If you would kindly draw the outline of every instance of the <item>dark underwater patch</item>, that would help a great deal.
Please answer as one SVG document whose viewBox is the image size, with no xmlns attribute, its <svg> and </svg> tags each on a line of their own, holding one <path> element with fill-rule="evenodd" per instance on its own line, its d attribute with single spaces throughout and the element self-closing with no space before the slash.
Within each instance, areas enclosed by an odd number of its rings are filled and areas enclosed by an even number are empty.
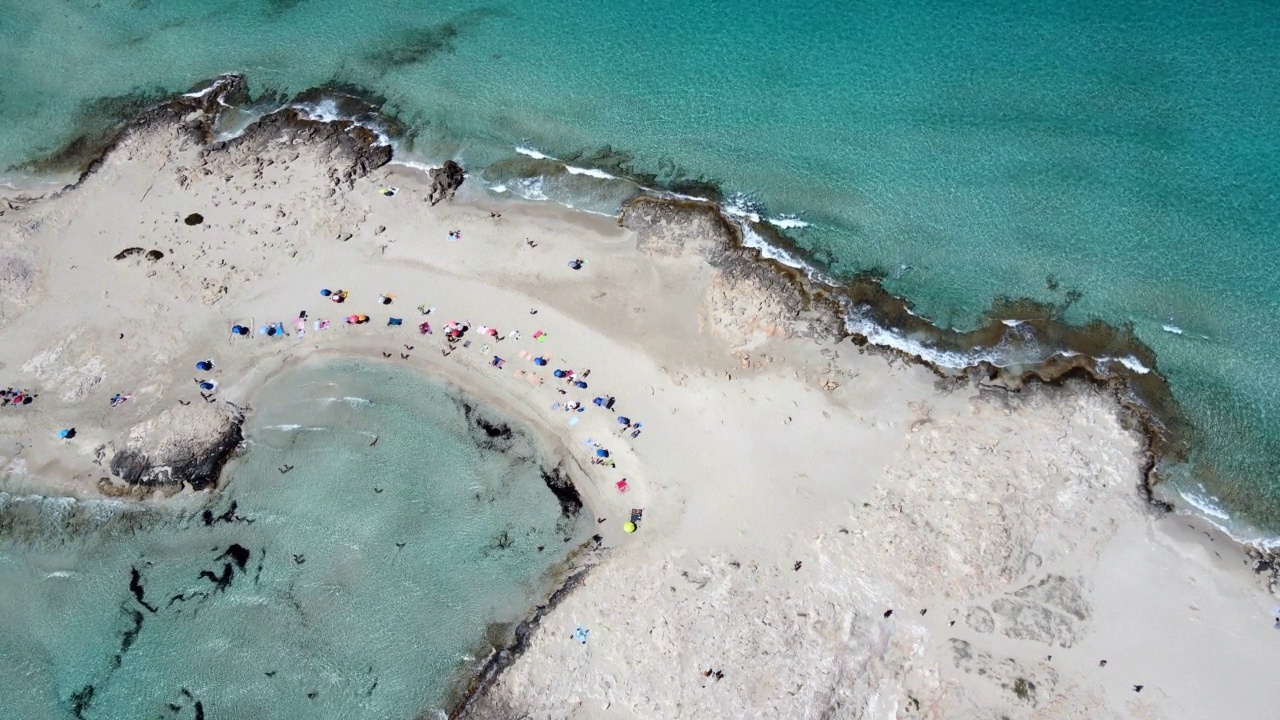
<svg viewBox="0 0 1280 720">
<path fill-rule="evenodd" d="M 244 570 L 252 552 L 247 548 L 238 544 L 232 544 L 220 555 L 215 558 L 215 560 L 231 559 L 239 569 Z"/>
<path fill-rule="evenodd" d="M 255 520 L 236 514 L 238 506 L 237 501 L 233 500 L 226 511 L 216 516 L 213 511 L 209 509 L 204 510 L 201 515 L 202 520 L 204 525 L 210 526 L 220 523 L 228 523 L 243 522 L 247 524 L 252 524 Z"/>
<path fill-rule="evenodd" d="M 576 515 L 583 508 L 583 503 L 579 493 L 569 477 L 558 467 L 549 469 L 543 468 L 541 472 L 542 480 L 556 497 L 559 503 L 562 516 L 568 517 Z"/>
<path fill-rule="evenodd" d="M 153 614 L 157 611 L 156 607 L 146 602 L 145 597 L 145 591 L 141 581 L 141 575 L 135 566 L 131 569 L 130 590 L 137 602 Z"/>
<path fill-rule="evenodd" d="M 77 718 L 83 718 L 85 712 L 90 706 L 95 693 L 95 689 L 93 685 L 86 685 L 78 691 L 70 696 L 69 701 L 72 713 Z"/>
<path fill-rule="evenodd" d="M 174 95 L 161 87 L 137 89 L 125 95 L 106 96 L 82 102 L 73 113 L 71 120 L 72 137 L 60 146 L 36 158 L 8 169 L 39 173 L 80 172 L 116 142 L 131 121 L 145 110 Z"/>
<path fill-rule="evenodd" d="M 277 19 L 282 15 L 300 6 L 306 0 L 267 0 L 264 9 L 264 15 L 270 19 Z"/>
<path fill-rule="evenodd" d="M 123 656 L 128 652 L 139 636 L 144 622 L 144 616 L 140 611 L 132 610 L 128 612 L 132 624 L 122 634 L 119 652 L 112 657 L 111 666 L 112 670 L 119 669 L 122 663 Z"/>
<path fill-rule="evenodd" d="M 364 54 L 364 60 L 384 72 L 426 62 L 441 54 L 454 52 L 456 39 L 486 19 L 500 15 L 498 10 L 490 8 L 481 8 L 460 14 L 446 21 L 428 26 L 406 29 L 384 39 L 379 48 Z"/>
</svg>

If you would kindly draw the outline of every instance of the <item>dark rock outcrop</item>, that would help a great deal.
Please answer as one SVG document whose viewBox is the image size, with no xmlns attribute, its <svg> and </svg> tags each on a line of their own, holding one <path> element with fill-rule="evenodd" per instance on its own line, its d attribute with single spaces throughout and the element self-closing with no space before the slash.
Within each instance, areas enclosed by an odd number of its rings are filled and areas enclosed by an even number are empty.
<svg viewBox="0 0 1280 720">
<path fill-rule="evenodd" d="M 113 444 L 118 448 L 110 460 L 109 466 L 113 475 L 130 485 L 153 487 L 179 485 L 185 482 L 198 490 L 215 485 L 221 469 L 242 440 L 243 415 L 220 406 L 201 403 L 167 409 L 155 417 L 132 428 L 123 440 Z"/>
<path fill-rule="evenodd" d="M 218 119 L 226 108 L 246 103 L 249 99 L 247 83 L 242 75 L 227 74 L 197 84 L 188 93 L 163 99 L 151 94 L 121 98 L 107 99 L 103 107 L 89 107 L 84 111 L 98 118 L 62 147 L 50 154 L 23 164 L 18 168 L 36 173 L 79 172 L 80 177 L 72 187 L 82 182 L 99 167 L 104 157 L 132 132 L 148 130 L 163 125 L 176 124 L 183 134 L 202 144 L 213 140 Z"/>
<path fill-rule="evenodd" d="M 452 199 L 456 191 L 463 183 L 465 179 L 465 171 L 458 163 L 452 160 L 448 160 L 439 168 L 434 168 L 428 172 L 431 182 L 426 199 L 434 206 L 442 201 Z"/>
<path fill-rule="evenodd" d="M 392 147 L 383 143 L 379 133 L 352 120 L 340 119 L 325 121 L 311 119 L 295 107 L 285 107 L 263 117 L 251 125 L 241 134 L 229 140 L 211 144 L 202 153 L 207 155 L 238 147 L 252 148 L 265 148 L 283 141 L 298 144 L 305 143 L 314 148 L 325 148 L 336 166 L 340 168 L 335 179 L 350 184 L 391 161 Z"/>
</svg>

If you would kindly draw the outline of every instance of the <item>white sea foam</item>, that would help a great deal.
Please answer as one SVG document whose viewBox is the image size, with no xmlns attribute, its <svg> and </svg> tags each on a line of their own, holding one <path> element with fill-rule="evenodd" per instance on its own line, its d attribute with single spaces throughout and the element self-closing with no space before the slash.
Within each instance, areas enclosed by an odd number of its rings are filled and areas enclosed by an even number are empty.
<svg viewBox="0 0 1280 720">
<path fill-rule="evenodd" d="M 742 241 L 744 246 L 758 250 L 762 257 L 774 260 L 786 266 L 808 272 L 815 270 L 801 260 L 789 253 L 769 243 L 746 223 L 739 223 L 742 233 Z"/>
<path fill-rule="evenodd" d="M 185 93 L 181 97 L 193 98 L 197 99 L 205 96 L 212 92 L 217 88 L 218 82 L 214 81 L 212 84 L 201 90 L 193 92 Z"/>
<path fill-rule="evenodd" d="M 1206 493 L 1198 493 L 1194 491 L 1185 489 L 1179 489 L 1179 493 L 1183 499 L 1196 508 L 1202 513 L 1209 516 L 1223 520 L 1229 520 L 1230 516 L 1218 504 L 1219 499 L 1215 497 L 1210 496 Z"/>
<path fill-rule="evenodd" d="M 201 90 L 184 93 L 182 97 L 199 99 L 213 92 L 231 79 L 230 76 L 224 74 L 211 81 L 210 84 Z M 226 103 L 219 98 L 219 103 L 225 107 L 230 107 Z"/>
<path fill-rule="evenodd" d="M 1235 542 L 1262 550 L 1272 552 L 1280 551 L 1280 537 L 1271 537 L 1263 535 L 1255 529 L 1249 529 L 1238 527 L 1235 521 L 1220 504 L 1220 500 L 1210 494 L 1201 487 L 1199 491 L 1182 488 L 1177 489 L 1178 496 L 1196 511 L 1184 510 L 1180 511 L 1200 518 L 1231 538 Z"/>
<path fill-rule="evenodd" d="M 1176 326 L 1168 324 L 1162 325 L 1162 329 L 1166 332 L 1177 335 L 1184 335 L 1184 330 Z"/>
<path fill-rule="evenodd" d="M 951 351 L 942 351 L 892 330 L 883 327 L 867 317 L 867 308 L 865 306 L 847 313 L 845 321 L 846 330 L 850 333 L 865 336 L 870 344 L 891 348 L 912 356 L 916 356 L 941 367 L 955 369 L 962 369 L 976 364 L 984 358 L 975 353 L 963 353 Z"/>
<path fill-rule="evenodd" d="M 558 160 L 550 156 L 546 155 L 535 149 L 525 146 L 516 146 L 515 151 L 520 154 L 536 159 Z"/>
<path fill-rule="evenodd" d="M 798 229 L 811 227 L 811 223 L 804 221 L 793 215 L 783 215 L 781 216 L 768 218 L 767 221 L 774 226 L 780 229 Z"/>
<path fill-rule="evenodd" d="M 327 406 L 341 402 L 353 407 L 361 407 L 370 405 L 371 401 L 365 398 L 353 397 L 338 397 L 320 398 L 316 400 L 322 405 Z"/>
<path fill-rule="evenodd" d="M 424 163 L 412 160 L 397 158 L 393 156 L 393 160 L 388 163 L 410 168 L 425 173 L 442 167 L 442 164 L 434 164 Z"/>
<path fill-rule="evenodd" d="M 992 347 L 974 349 L 967 352 L 941 350 L 891 329 L 882 327 L 868 319 L 865 313 L 849 312 L 845 320 L 847 331 L 865 336 L 869 343 L 898 350 L 944 368 L 961 369 L 987 362 L 998 367 L 1042 362 L 1045 358 L 1041 348 L 1029 332 L 1020 333 L 1014 343 L 1007 338 Z M 738 192 L 730 195 L 719 204 L 720 211 L 740 228 L 743 246 L 758 250 L 761 256 L 805 273 L 809 279 L 827 285 L 839 285 L 796 255 L 771 243 L 752 227 L 764 221 L 780 229 L 797 229 L 811 226 L 794 215 L 767 216 L 761 203 L 750 194 Z M 516 180 L 490 186 L 494 193 L 512 192 L 528 200 L 548 201 L 543 177 Z M 1116 362 L 1138 374 L 1148 374 L 1152 370 L 1132 356 L 1095 358 L 1098 363 Z M 563 164 L 568 173 L 610 180 L 625 180 L 604 171 Z M 698 202 L 708 202 L 705 198 L 640 186 L 644 190 L 662 198 Z M 561 161 L 527 145 L 516 145 L 515 152 L 535 159 Z M 1003 319 L 1002 324 L 1014 330 L 1025 324 L 1021 319 Z M 1079 356 L 1078 351 L 1062 350 L 1055 353 L 1067 358 Z M 567 207 L 577 209 L 567 202 L 560 202 Z M 908 308 L 908 314 L 917 315 Z"/>
<path fill-rule="evenodd" d="M 577 175 L 582 175 L 604 180 L 619 180 L 620 178 L 604 171 L 596 169 L 578 167 L 566 164 L 564 167 L 570 174 Z"/>
<path fill-rule="evenodd" d="M 521 178 L 511 181 L 510 191 L 519 196 L 527 200 L 536 201 L 546 201 L 548 198 L 545 192 L 545 179 L 540 176 L 529 178 Z"/>
<path fill-rule="evenodd" d="M 645 191 L 663 199 L 673 200 L 690 201 L 704 203 L 709 201 L 705 198 L 679 193 L 672 191 L 640 186 Z"/>
<path fill-rule="evenodd" d="M 314 103 L 305 102 L 293 103 L 286 106 L 296 110 L 307 119 L 318 122 L 331 123 L 339 120 L 352 122 L 376 134 L 378 138 L 378 145 L 393 146 L 393 141 L 384 133 L 384 128 L 358 121 L 351 117 L 343 115 L 340 111 L 337 104 L 333 99 L 326 98 Z"/>
<path fill-rule="evenodd" d="M 272 425 L 261 427 L 262 431 L 271 430 L 282 432 L 293 432 L 297 431 L 306 432 L 328 432 L 329 428 L 318 426 L 306 426 L 298 424 L 281 424 L 277 425 Z M 345 398 L 342 400 L 350 400 L 350 398 Z"/>
<path fill-rule="evenodd" d="M 1131 371 L 1140 374 L 1147 374 L 1151 372 L 1151 369 L 1147 367 L 1136 358 L 1132 356 L 1117 357 L 1101 356 L 1096 358 L 1097 363 L 1105 363 L 1116 362 L 1122 365 Z"/>
<path fill-rule="evenodd" d="M 729 215 L 756 223 L 761 222 L 762 205 L 750 195 L 745 193 L 735 193 L 725 199 L 721 205 L 722 211 Z"/>
</svg>

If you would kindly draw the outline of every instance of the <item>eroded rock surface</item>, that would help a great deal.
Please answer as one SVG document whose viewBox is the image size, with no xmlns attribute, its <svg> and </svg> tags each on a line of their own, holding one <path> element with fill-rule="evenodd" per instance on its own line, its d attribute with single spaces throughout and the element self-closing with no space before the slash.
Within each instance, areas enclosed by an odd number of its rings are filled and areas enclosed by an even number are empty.
<svg viewBox="0 0 1280 720">
<path fill-rule="evenodd" d="M 122 440 L 114 444 L 117 448 L 109 463 L 112 474 L 130 485 L 161 486 L 188 483 L 195 489 L 202 489 L 216 483 L 220 470 L 242 439 L 243 414 L 216 404 L 194 404 L 164 410 L 156 416 L 133 427 Z"/>
<path fill-rule="evenodd" d="M 434 206 L 442 201 L 452 199 L 456 191 L 463 183 L 465 179 L 465 171 L 458 163 L 452 160 L 448 160 L 439 168 L 433 168 L 428 173 L 431 183 L 426 199 Z"/>
</svg>

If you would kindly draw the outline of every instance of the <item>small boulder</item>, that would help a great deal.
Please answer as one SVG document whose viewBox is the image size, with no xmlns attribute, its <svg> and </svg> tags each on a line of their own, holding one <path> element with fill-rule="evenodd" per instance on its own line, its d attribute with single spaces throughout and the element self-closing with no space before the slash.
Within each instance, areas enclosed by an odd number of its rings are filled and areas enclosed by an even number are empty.
<svg viewBox="0 0 1280 720">
<path fill-rule="evenodd" d="M 465 171 L 458 163 L 452 160 L 447 160 L 442 167 L 430 170 L 428 174 L 431 182 L 426 199 L 433 205 L 437 204 L 441 201 L 452 199 L 458 187 L 462 185 L 465 179 Z"/>
</svg>

